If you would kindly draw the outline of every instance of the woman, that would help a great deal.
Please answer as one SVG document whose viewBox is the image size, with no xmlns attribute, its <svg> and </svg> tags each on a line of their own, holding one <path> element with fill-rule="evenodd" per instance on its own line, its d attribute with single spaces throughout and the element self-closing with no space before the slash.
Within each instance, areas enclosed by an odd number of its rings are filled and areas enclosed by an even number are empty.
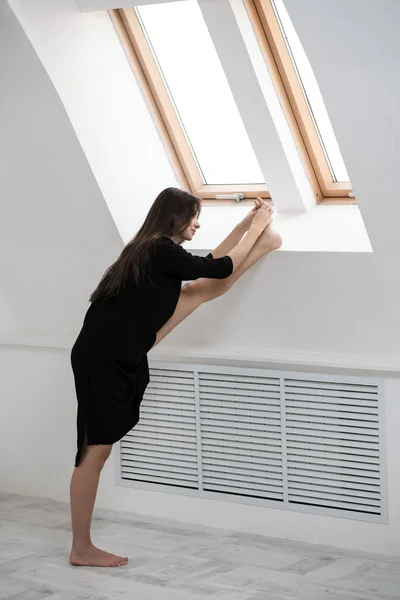
<svg viewBox="0 0 400 600">
<path fill-rule="evenodd" d="M 77 451 L 70 492 L 73 539 L 70 561 L 75 566 L 121 566 L 129 560 L 103 551 L 91 544 L 90 526 L 101 470 L 111 452 L 112 445 L 126 435 L 139 420 L 139 407 L 149 379 L 147 352 L 201 304 L 224 293 L 258 258 L 281 245 L 280 235 L 271 229 L 272 208 L 258 198 L 253 209 L 214 252 L 206 257 L 192 256 L 179 245 L 184 241 L 190 241 L 199 227 L 200 200 L 189 193 L 169 187 L 159 195 L 153 204 L 142 227 L 132 241 L 126 246 L 117 260 L 106 272 L 90 298 L 91 304 L 85 317 L 83 326 L 72 350 L 71 357 L 78 402 L 77 429 Z M 182 288 L 182 280 L 196 280 L 186 285 Z"/>
</svg>

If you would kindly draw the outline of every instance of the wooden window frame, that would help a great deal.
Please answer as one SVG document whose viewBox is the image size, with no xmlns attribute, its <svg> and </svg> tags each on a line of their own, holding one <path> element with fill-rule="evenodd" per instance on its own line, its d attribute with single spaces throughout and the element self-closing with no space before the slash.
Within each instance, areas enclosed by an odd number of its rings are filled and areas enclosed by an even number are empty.
<svg viewBox="0 0 400 600">
<path fill-rule="evenodd" d="M 246 201 L 260 196 L 270 201 L 271 197 L 266 185 L 209 185 L 203 183 L 200 171 L 148 43 L 134 7 L 109 11 L 110 15 L 155 123 L 180 186 L 190 192 L 212 204 L 222 204 L 225 200 L 216 200 L 216 195 L 229 195 L 242 193 Z M 317 203 L 355 203 L 354 198 L 348 196 L 352 191 L 348 183 L 333 183 L 329 167 L 293 65 L 274 10 L 271 0 L 243 0 L 250 18 L 260 46 L 262 50 L 308 178 L 316 199 Z"/>
<path fill-rule="evenodd" d="M 314 177 L 319 187 L 321 196 L 316 198 L 319 203 L 355 203 L 354 197 L 348 196 L 353 193 L 350 182 L 336 182 L 332 181 L 331 171 L 317 132 L 305 97 L 273 7 L 271 0 L 244 0 L 249 15 L 252 21 L 255 32 L 281 99 L 286 98 L 284 109 L 296 143 L 310 180 L 309 165 L 311 164 L 314 173 Z M 308 153 L 309 160 L 305 161 L 304 150 Z"/>
<path fill-rule="evenodd" d="M 138 18 L 133 8 L 110 10 L 111 17 L 122 42 L 132 68 L 142 90 L 150 111 L 154 119 L 180 186 L 201 198 L 209 200 L 216 204 L 225 203 L 224 199 L 217 202 L 216 195 L 222 195 L 243 194 L 246 200 L 261 197 L 267 199 L 271 198 L 266 186 L 253 184 L 239 185 L 205 185 L 201 177 L 200 171 L 187 140 L 172 102 L 150 49 Z"/>
</svg>

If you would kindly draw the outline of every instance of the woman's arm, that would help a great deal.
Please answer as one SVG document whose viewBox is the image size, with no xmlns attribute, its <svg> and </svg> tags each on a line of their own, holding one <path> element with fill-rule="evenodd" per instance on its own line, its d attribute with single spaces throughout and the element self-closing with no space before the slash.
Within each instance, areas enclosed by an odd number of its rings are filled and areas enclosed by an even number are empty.
<svg viewBox="0 0 400 600">
<path fill-rule="evenodd" d="M 203 278 L 223 279 L 229 277 L 244 259 L 264 229 L 272 220 L 272 209 L 265 203 L 256 213 L 251 223 L 250 229 L 246 235 L 232 250 L 222 257 L 214 258 L 211 254 L 206 257 L 194 256 L 179 245 L 174 243 L 170 238 L 163 236 L 157 240 L 154 249 L 155 269 L 160 273 L 170 276 L 179 277 L 185 281 Z"/>
<path fill-rule="evenodd" d="M 193 255 L 178 244 L 174 243 L 170 238 L 162 237 L 156 241 L 153 251 L 153 267 L 158 273 L 173 277 L 178 277 L 185 281 L 201 278 L 206 278 L 221 279 L 229 277 L 233 271 L 233 262 L 231 258 L 227 256 L 219 258 L 214 258 L 210 255 L 203 257 Z"/>
</svg>

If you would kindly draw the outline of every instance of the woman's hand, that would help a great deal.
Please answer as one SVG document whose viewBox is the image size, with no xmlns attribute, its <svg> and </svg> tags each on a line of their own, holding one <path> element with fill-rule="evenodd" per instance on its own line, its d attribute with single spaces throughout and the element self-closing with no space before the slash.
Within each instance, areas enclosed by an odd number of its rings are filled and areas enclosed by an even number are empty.
<svg viewBox="0 0 400 600">
<path fill-rule="evenodd" d="M 263 206 L 257 210 L 252 220 L 251 228 L 256 230 L 260 235 L 268 225 L 272 222 L 273 218 L 273 208 L 266 203 L 263 203 Z"/>
<path fill-rule="evenodd" d="M 254 206 L 251 211 L 247 214 L 239 224 L 240 227 L 246 232 L 248 231 L 252 223 L 255 216 L 259 210 L 265 203 L 261 198 L 257 198 L 254 202 Z"/>
</svg>

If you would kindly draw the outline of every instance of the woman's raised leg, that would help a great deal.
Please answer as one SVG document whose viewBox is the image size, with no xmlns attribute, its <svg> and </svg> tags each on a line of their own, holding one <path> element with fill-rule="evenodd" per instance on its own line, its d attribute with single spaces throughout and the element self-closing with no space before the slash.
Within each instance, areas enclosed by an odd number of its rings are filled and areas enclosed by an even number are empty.
<svg viewBox="0 0 400 600">
<path fill-rule="evenodd" d="M 197 308 L 202 304 L 220 296 L 230 289 L 235 282 L 261 258 L 273 250 L 280 248 L 282 243 L 281 236 L 274 230 L 272 225 L 268 225 L 244 260 L 229 278 L 221 280 L 209 279 L 202 278 L 183 286 L 177 306 L 173 315 L 157 334 L 155 346 L 171 331 Z"/>
</svg>

